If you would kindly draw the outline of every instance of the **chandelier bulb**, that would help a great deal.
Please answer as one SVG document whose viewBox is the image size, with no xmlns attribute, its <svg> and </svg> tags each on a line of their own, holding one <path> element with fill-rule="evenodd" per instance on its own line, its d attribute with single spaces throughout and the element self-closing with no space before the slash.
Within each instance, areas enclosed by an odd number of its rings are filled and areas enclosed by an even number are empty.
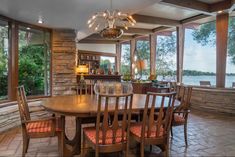
<svg viewBox="0 0 235 157">
<path fill-rule="evenodd" d="M 88 20 L 87 24 L 90 24 L 91 22 L 91 20 Z"/>
<path fill-rule="evenodd" d="M 95 19 L 96 17 L 96 15 L 94 15 L 93 14 L 92 19 Z"/>
<path fill-rule="evenodd" d="M 93 24 L 89 24 L 89 28 L 91 28 Z"/>
<path fill-rule="evenodd" d="M 118 13 L 118 16 L 122 15 L 121 14 L 120 10 Z"/>
<path fill-rule="evenodd" d="M 128 27 L 127 26 L 123 27 L 127 30 L 128 30 Z"/>
</svg>

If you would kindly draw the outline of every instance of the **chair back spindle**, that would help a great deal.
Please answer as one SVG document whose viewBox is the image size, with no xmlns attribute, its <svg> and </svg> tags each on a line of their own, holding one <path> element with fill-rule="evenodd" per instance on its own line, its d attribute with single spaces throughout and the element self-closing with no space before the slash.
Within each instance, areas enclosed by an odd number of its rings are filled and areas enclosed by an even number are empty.
<svg viewBox="0 0 235 157">
<path fill-rule="evenodd" d="M 133 95 L 131 94 L 117 96 L 103 95 L 100 94 L 98 100 L 98 105 L 96 125 L 96 145 L 98 145 L 101 139 L 101 142 L 104 146 L 107 139 L 107 135 L 111 130 L 112 138 L 112 144 L 123 142 L 125 141 L 126 137 L 125 132 L 128 133 L 127 129 L 130 124 L 131 115 L 132 103 Z M 122 117 L 121 119 L 120 121 L 120 117 Z M 116 140 L 119 139 L 119 141 Z M 101 126 L 100 124 L 101 121 Z"/>
<path fill-rule="evenodd" d="M 151 138 L 163 136 L 167 136 L 171 123 L 171 118 L 173 113 L 175 98 L 176 93 L 174 92 L 170 92 L 172 93 L 148 93 L 147 96 L 144 110 L 142 124 L 141 136 L 147 138 Z M 156 104 L 161 106 L 158 112 L 156 110 Z M 155 118 L 156 112 L 158 116 L 157 119 L 156 121 Z M 167 104 L 167 106 L 165 105 L 163 104 Z M 168 101 L 168 103 L 165 102 Z M 147 136 L 146 134 L 147 132 Z"/>
<path fill-rule="evenodd" d="M 24 86 L 21 86 L 17 87 L 17 96 L 18 104 L 20 115 L 21 120 L 22 122 L 31 120 L 29 109 L 26 96 L 24 88 Z"/>
</svg>

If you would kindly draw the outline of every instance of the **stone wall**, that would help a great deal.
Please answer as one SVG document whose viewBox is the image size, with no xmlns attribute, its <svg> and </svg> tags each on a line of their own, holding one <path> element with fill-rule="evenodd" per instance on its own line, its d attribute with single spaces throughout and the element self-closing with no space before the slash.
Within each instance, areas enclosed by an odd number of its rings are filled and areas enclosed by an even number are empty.
<svg viewBox="0 0 235 157">
<path fill-rule="evenodd" d="M 8 129 L 16 127 L 20 125 L 20 117 L 19 113 L 18 106 L 16 103 L 16 102 L 9 105 L 10 104 L 3 105 L 5 104 L 1 104 L 0 111 L 0 132 L 7 131 Z M 32 119 L 39 119 L 45 117 L 51 116 L 51 114 L 45 111 L 40 105 L 41 101 L 34 101 L 27 104 L 29 104 L 30 114 Z"/>
<path fill-rule="evenodd" d="M 53 30 L 53 39 L 52 44 L 53 42 L 52 65 L 52 94 L 53 96 L 58 95 L 67 95 L 74 94 L 77 92 L 73 89 L 75 89 L 76 81 L 75 69 L 76 63 L 76 55 L 77 57 L 75 39 L 76 35 L 74 30 L 64 30 L 58 29 L 60 30 Z"/>
<path fill-rule="evenodd" d="M 193 88 L 192 96 L 191 101 L 191 108 L 194 109 L 198 110 L 211 112 L 218 113 L 223 113 L 228 114 L 235 115 L 235 91 L 234 89 L 228 90 L 230 89 L 226 89 L 200 88 Z"/>
</svg>

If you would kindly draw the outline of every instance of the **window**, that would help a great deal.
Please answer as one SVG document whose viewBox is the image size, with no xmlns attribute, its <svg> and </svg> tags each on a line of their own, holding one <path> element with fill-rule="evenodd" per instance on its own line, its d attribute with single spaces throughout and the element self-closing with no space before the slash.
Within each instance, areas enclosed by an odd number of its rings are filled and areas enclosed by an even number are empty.
<svg viewBox="0 0 235 157">
<path fill-rule="evenodd" d="M 20 26 L 19 29 L 19 76 L 18 81 L 19 85 L 24 85 L 26 92 L 26 94 L 30 96 L 43 95 L 49 95 L 50 93 L 50 33 L 40 30 L 34 29 L 27 27 Z"/>
<path fill-rule="evenodd" d="M 103 69 L 105 74 L 108 74 L 109 69 L 112 73 L 115 72 L 115 57 L 101 56 L 100 59 L 100 68 Z"/>
<path fill-rule="evenodd" d="M 235 17 L 231 17 L 229 18 L 229 22 L 228 39 L 228 46 L 227 59 L 226 70 L 225 87 L 231 87 L 233 86 L 233 82 L 235 82 L 235 42 L 234 44 L 235 38 Z"/>
<path fill-rule="evenodd" d="M 201 81 L 209 81 L 212 86 L 216 86 L 216 44 L 215 46 L 216 40 L 216 30 L 215 21 L 214 21 L 202 24 L 190 24 L 186 26 L 185 33 L 184 55 L 183 74 L 183 83 L 193 85 L 199 85 L 200 80 Z"/>
<path fill-rule="evenodd" d="M 130 51 L 130 43 L 126 44 L 125 42 L 125 44 L 121 44 L 121 72 L 123 75 L 127 75 L 129 74 L 130 76 L 131 66 Z"/>
<path fill-rule="evenodd" d="M 161 32 L 157 34 L 157 38 L 156 43 L 157 41 L 156 48 L 156 69 L 157 79 L 160 80 L 176 80 L 176 56 L 177 52 L 176 45 L 176 32 L 168 31 L 164 31 L 166 32 Z"/>
<path fill-rule="evenodd" d="M 8 98 L 8 52 L 9 54 L 8 49 L 8 23 L 0 20 L 0 100 L 4 100 Z"/>
<path fill-rule="evenodd" d="M 146 78 L 147 80 L 150 74 L 150 44 L 148 38 L 144 38 L 146 39 L 138 39 L 136 43 L 136 53 L 137 61 L 140 60 L 144 60 L 144 64 L 147 64 L 143 66 L 140 66 L 145 68 L 140 70 L 143 70 L 142 71 L 142 79 L 146 80 Z M 141 69 L 137 69 L 139 70 Z"/>
</svg>

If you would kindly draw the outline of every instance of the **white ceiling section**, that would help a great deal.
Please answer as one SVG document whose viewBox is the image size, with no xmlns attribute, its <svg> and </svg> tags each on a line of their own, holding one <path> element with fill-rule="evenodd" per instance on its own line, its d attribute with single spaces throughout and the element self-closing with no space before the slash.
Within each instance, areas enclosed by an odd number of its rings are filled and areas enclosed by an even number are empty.
<svg viewBox="0 0 235 157">
<path fill-rule="evenodd" d="M 178 20 L 186 19 L 187 18 L 200 14 L 200 12 L 194 11 L 191 10 L 178 7 L 166 5 L 157 3 L 149 7 L 143 9 L 142 11 L 138 12 L 138 14 L 144 15 L 155 16 L 169 19 Z"/>
<path fill-rule="evenodd" d="M 76 29 L 78 32 L 78 39 L 84 38 L 93 32 L 87 28 L 87 21 L 90 16 L 96 12 L 105 10 L 110 8 L 110 0 L 0 0 L 0 14 L 21 21 L 33 24 L 37 24 L 37 20 L 39 16 L 42 16 L 45 23 L 41 25 L 52 28 L 67 28 Z M 152 5 L 161 0 L 113 0 L 113 9 L 118 9 L 124 12 L 127 12 L 131 14 L 135 13 L 142 9 Z"/>
<path fill-rule="evenodd" d="M 109 53 L 116 53 L 116 45 L 114 44 L 86 44 L 80 43 L 78 44 L 77 45 L 77 46 L 79 50 L 92 51 L 100 52 Z"/>
</svg>

